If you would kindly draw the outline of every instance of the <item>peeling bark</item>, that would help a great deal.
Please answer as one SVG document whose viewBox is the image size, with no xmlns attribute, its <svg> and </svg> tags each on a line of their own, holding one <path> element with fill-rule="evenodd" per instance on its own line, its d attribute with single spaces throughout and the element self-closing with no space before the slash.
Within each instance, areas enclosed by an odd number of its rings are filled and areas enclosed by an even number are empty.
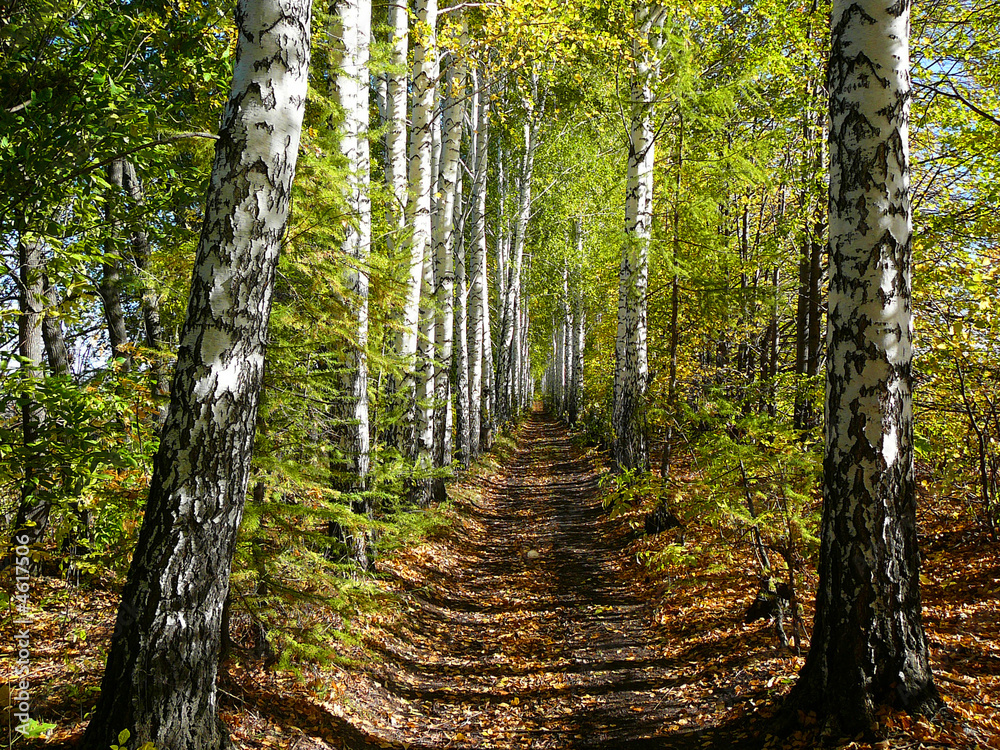
<svg viewBox="0 0 1000 750">
<path fill-rule="evenodd" d="M 136 746 L 149 742 L 171 750 L 202 750 L 228 747 L 228 732 L 217 715 L 216 671 L 220 650 L 222 613 L 228 590 L 233 551 L 244 504 L 263 368 L 274 278 L 289 205 L 307 88 L 311 16 L 309 0 L 240 0 L 234 22 L 239 32 L 232 91 L 223 115 L 166 422 L 163 427 L 143 523 L 118 612 L 99 700 L 81 745 L 86 749 L 106 750 L 126 728 Z"/>
<path fill-rule="evenodd" d="M 911 265 L 911 220 L 908 133 L 910 86 L 908 62 L 909 2 L 887 5 L 877 0 L 835 0 L 829 74 L 831 135 L 828 344 L 823 513 L 815 626 L 810 649 L 798 683 L 789 696 L 786 713 L 816 711 L 830 732 L 849 735 L 876 728 L 875 707 L 886 704 L 914 711 L 934 711 L 940 703 L 928 664 L 928 648 L 921 621 L 913 455 Z"/>
</svg>

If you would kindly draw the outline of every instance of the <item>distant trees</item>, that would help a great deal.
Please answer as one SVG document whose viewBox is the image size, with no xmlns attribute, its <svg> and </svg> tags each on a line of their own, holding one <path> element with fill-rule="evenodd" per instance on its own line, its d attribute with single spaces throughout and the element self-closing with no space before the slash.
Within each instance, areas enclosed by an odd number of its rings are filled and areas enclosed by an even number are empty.
<svg viewBox="0 0 1000 750">
<path fill-rule="evenodd" d="M 120 605 L 101 692 L 82 745 L 105 750 L 127 728 L 134 743 L 189 750 L 228 747 L 228 733 L 218 719 L 216 681 L 223 607 L 229 587 L 230 568 L 247 489 L 276 267 L 287 216 L 305 106 L 310 50 L 310 4 L 308 0 L 242 0 L 235 11 L 239 35 L 232 89 L 222 123 L 167 417 L 162 433 L 142 527 Z"/>
</svg>

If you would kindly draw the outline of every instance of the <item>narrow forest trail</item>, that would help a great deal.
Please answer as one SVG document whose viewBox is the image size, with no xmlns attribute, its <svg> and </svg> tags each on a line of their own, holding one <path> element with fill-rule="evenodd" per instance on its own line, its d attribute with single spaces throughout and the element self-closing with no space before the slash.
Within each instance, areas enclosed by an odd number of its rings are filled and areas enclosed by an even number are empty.
<svg viewBox="0 0 1000 750">
<path fill-rule="evenodd" d="M 351 712 L 362 718 L 365 733 L 378 739 L 372 746 L 422 748 L 640 748 L 716 746 L 690 718 L 698 709 L 681 701 L 673 688 L 691 680 L 684 659 L 667 658 L 658 646 L 646 595 L 625 583 L 626 541 L 601 508 L 596 468 L 571 443 L 563 426 L 536 412 L 520 430 L 518 449 L 511 464 L 483 485 L 480 502 L 461 505 L 462 521 L 451 528 L 442 549 L 421 560 L 419 566 L 397 570 L 407 601 L 405 614 L 368 643 L 382 659 L 371 671 L 368 684 L 354 693 Z M 536 560 L 526 556 L 528 549 L 540 553 Z"/>
</svg>

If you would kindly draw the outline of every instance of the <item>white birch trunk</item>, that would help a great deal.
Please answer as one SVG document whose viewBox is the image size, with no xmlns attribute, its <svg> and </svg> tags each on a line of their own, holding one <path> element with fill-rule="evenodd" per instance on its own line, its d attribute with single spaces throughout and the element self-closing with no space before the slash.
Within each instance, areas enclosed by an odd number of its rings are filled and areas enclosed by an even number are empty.
<svg viewBox="0 0 1000 750">
<path fill-rule="evenodd" d="M 469 361 L 469 460 L 475 460 L 481 452 L 481 447 L 484 363 L 487 349 L 486 325 L 488 321 L 488 300 L 486 282 L 487 261 L 486 220 L 486 188 L 489 122 L 489 96 L 484 77 L 474 71 L 472 101 L 474 131 L 471 150 L 474 162 L 474 178 L 470 199 L 473 205 L 472 218 L 473 226 L 470 234 L 469 263 L 469 337 L 468 341 Z"/>
<path fill-rule="evenodd" d="M 585 336 L 584 305 L 582 283 L 577 273 L 571 286 L 572 292 L 573 326 L 571 338 L 570 366 L 571 370 L 567 414 L 568 422 L 571 427 L 576 425 L 582 403 L 583 375 Z M 577 262 L 583 257 L 583 234 L 582 221 L 578 219 L 574 222 L 573 232 Z"/>
<path fill-rule="evenodd" d="M 408 194 L 406 210 L 407 224 L 410 234 L 406 241 L 409 273 L 399 354 L 405 369 L 404 383 L 401 394 L 405 407 L 400 445 L 404 453 L 414 457 L 420 453 L 417 443 L 422 440 L 417 423 L 427 415 L 418 415 L 420 393 L 426 394 L 426 383 L 421 384 L 421 378 L 426 376 L 426 365 L 421 365 L 417 356 L 420 323 L 426 320 L 421 303 L 423 295 L 431 293 L 424 285 L 424 279 L 433 274 L 430 261 L 432 222 L 432 133 L 434 122 L 436 51 L 435 33 L 437 10 L 437 0 L 418 0 L 415 4 L 416 22 L 425 35 L 416 41 L 413 54 L 412 108 L 408 158 Z M 430 270 L 425 271 L 425 260 Z"/>
<path fill-rule="evenodd" d="M 408 197 L 407 182 L 407 99 L 408 27 L 409 21 L 408 0 L 392 0 L 388 13 L 391 36 L 390 70 L 386 75 L 386 89 L 385 112 L 386 182 L 391 195 L 389 211 L 391 228 L 396 232 L 389 236 L 390 256 L 405 225 L 405 211 Z"/>
<path fill-rule="evenodd" d="M 648 39 L 652 48 L 656 46 L 650 31 L 662 20 L 663 10 L 639 4 L 635 11 L 635 22 L 640 34 L 633 44 L 637 67 L 631 89 L 631 125 L 628 160 L 626 194 L 625 237 L 619 274 L 619 294 L 612 423 L 612 455 L 618 470 L 633 469 L 647 470 L 649 466 L 648 439 L 644 412 L 648 375 L 646 331 L 647 326 L 648 248 L 651 235 L 654 155 L 653 102 L 651 84 L 656 74 L 655 61 L 649 48 L 643 42 Z"/>
<path fill-rule="evenodd" d="M 411 231 L 410 245 L 411 287 L 407 302 L 407 336 L 411 338 L 416 354 L 413 395 L 414 437 L 412 452 L 415 462 L 410 498 L 417 505 L 424 506 L 429 502 L 433 444 L 433 369 L 434 336 L 432 216 L 433 194 L 433 134 L 435 126 L 437 59 L 436 38 L 437 0 L 415 0 L 416 22 L 422 34 L 414 48 L 413 91 L 409 156 L 409 201 L 407 209 L 408 225 Z"/>
<path fill-rule="evenodd" d="M 335 6 L 333 38 L 338 39 L 339 71 L 336 82 L 337 98 L 345 113 L 340 148 L 350 166 L 347 179 L 347 205 L 351 216 L 341 248 L 348 263 L 344 272 L 345 306 L 354 320 L 353 339 L 347 342 L 342 380 L 343 390 L 341 442 L 342 461 L 334 467 L 336 488 L 349 492 L 366 489 L 370 460 L 367 347 L 368 337 L 368 267 L 371 239 L 370 161 L 368 136 L 370 96 L 368 64 L 371 33 L 371 0 L 339 0 Z M 350 534 L 347 540 L 354 561 L 364 569 L 370 565 L 370 538 L 366 532 Z M 354 500 L 352 510 L 359 515 L 371 516 L 373 509 L 368 500 Z"/>
<path fill-rule="evenodd" d="M 438 224 L 434 242 L 436 265 L 437 316 L 435 333 L 436 359 L 434 398 L 435 405 L 434 464 L 437 469 L 447 465 L 448 421 L 454 326 L 454 225 L 465 86 L 465 72 L 461 63 L 454 63 L 446 74 L 440 165 Z M 434 481 L 434 497 L 439 500 L 444 500 L 444 478 Z"/>
<path fill-rule="evenodd" d="M 496 404 L 495 397 L 494 352 L 490 310 L 488 295 L 488 279 L 484 261 L 483 280 L 484 312 L 482 320 L 483 330 L 482 351 L 483 355 L 482 364 L 483 375 L 481 416 L 480 425 L 480 447 L 484 452 L 492 447 L 496 423 L 495 412 Z"/>
<path fill-rule="evenodd" d="M 470 464 L 469 381 L 469 334 L 467 255 L 467 247 L 465 239 L 465 203 L 463 199 L 463 170 L 459 168 L 456 187 L 455 272 L 454 307 L 454 341 L 453 385 L 455 396 L 455 458 L 467 469 Z"/>
<path fill-rule="evenodd" d="M 229 745 L 228 733 L 219 719 L 216 680 L 223 608 L 229 589 L 230 568 L 247 489 L 275 275 L 289 207 L 308 82 L 311 10 L 309 0 L 241 0 L 236 10 L 237 48 L 232 90 L 223 117 L 210 180 L 202 231 L 195 259 L 189 303 L 175 369 L 169 409 L 154 464 L 148 502 L 117 617 L 99 699 L 81 746 L 89 750 L 107 750 L 125 728 L 135 748 L 149 742 L 173 750 L 220 750 Z"/>
<path fill-rule="evenodd" d="M 934 713 L 941 704 L 929 666 L 927 641 L 922 627 L 913 450 L 911 254 L 912 223 L 908 142 L 910 91 L 908 44 L 910 3 L 888 4 L 879 0 L 834 0 L 829 76 L 830 94 L 830 274 L 823 512 L 815 625 L 806 663 L 789 699 L 789 714 L 816 710 L 822 722 L 840 734 L 871 731 L 877 725 L 876 707 L 884 703 L 912 712 Z"/>
<path fill-rule="evenodd" d="M 518 306 L 521 281 L 521 272 L 531 201 L 531 187 L 537 132 L 537 122 L 531 117 L 523 126 L 524 146 L 518 183 L 518 206 L 502 291 L 503 303 L 495 399 L 497 406 L 497 419 L 501 424 L 513 420 L 518 397 L 516 390 L 520 361 L 520 322 Z"/>
<path fill-rule="evenodd" d="M 401 264 L 410 249 L 405 240 L 406 212 L 409 201 L 407 151 L 407 128 L 409 20 L 408 0 L 394 0 L 387 9 L 390 32 L 390 69 L 386 74 L 386 94 L 384 119 L 386 160 L 385 169 L 386 184 L 389 190 L 388 221 L 391 230 L 387 238 L 388 253 Z M 407 290 L 399 328 L 395 336 L 394 347 L 403 372 L 390 378 L 387 401 L 390 413 L 386 441 L 408 455 L 411 449 L 412 421 L 411 407 L 413 382 L 409 374 L 416 349 L 416 325 L 420 272 L 408 264 Z"/>
<path fill-rule="evenodd" d="M 522 305 L 521 342 L 521 358 L 520 381 L 521 405 L 522 411 L 530 406 L 532 394 L 530 383 L 530 360 L 529 339 L 528 335 L 530 318 L 528 300 L 524 298 Z"/>
</svg>

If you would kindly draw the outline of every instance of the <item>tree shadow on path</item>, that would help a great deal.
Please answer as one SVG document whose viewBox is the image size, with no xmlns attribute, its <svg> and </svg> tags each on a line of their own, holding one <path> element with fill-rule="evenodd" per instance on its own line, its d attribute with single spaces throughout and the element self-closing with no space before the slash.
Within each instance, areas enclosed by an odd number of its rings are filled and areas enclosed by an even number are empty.
<svg viewBox="0 0 1000 750">
<path fill-rule="evenodd" d="M 359 713 L 377 727 L 382 746 L 420 748 L 670 748 L 737 747 L 740 743 L 736 727 L 702 726 L 698 707 L 685 699 L 685 689 L 710 677 L 706 665 L 686 651 L 666 653 L 655 630 L 650 592 L 636 587 L 634 577 L 625 576 L 627 531 L 609 519 L 600 504 L 597 469 L 573 444 L 563 425 L 535 412 L 519 432 L 517 452 L 500 474 L 481 481 L 481 500 L 456 503 L 460 520 L 433 552 L 394 572 L 405 600 L 404 616 L 370 639 L 367 646 L 381 658 L 370 669 L 371 681 L 359 699 Z M 724 654 L 726 644 L 714 644 Z"/>
</svg>

